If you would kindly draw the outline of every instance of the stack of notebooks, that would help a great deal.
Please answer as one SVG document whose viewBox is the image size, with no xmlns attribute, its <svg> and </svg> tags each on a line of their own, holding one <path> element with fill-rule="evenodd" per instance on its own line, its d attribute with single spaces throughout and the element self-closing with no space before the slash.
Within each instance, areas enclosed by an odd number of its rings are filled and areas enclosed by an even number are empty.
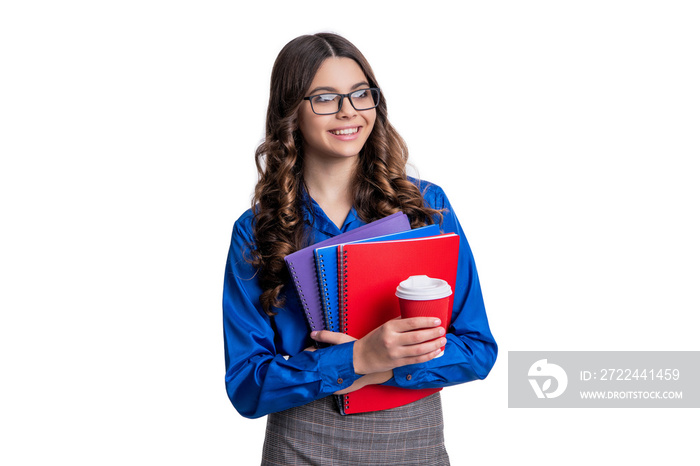
<svg viewBox="0 0 700 466">
<path fill-rule="evenodd" d="M 459 236 L 455 234 L 441 234 L 437 224 L 411 230 L 407 216 L 400 212 L 290 254 L 285 259 L 307 318 L 311 330 L 328 330 L 345 333 L 358 339 L 389 320 L 401 316 L 395 291 L 399 283 L 412 275 L 424 275 L 445 280 L 455 289 L 459 242 Z M 388 409 L 404 405 L 439 391 L 439 389 L 409 389 L 380 385 L 370 385 L 340 397 L 341 413 L 348 414 Z"/>
</svg>

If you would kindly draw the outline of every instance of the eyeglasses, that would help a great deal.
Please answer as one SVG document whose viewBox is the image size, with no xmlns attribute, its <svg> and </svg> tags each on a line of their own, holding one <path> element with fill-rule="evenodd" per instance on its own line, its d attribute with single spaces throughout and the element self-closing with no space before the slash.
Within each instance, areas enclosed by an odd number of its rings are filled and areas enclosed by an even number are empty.
<svg viewBox="0 0 700 466">
<path fill-rule="evenodd" d="M 318 94 L 303 98 L 303 100 L 310 100 L 312 110 L 315 114 L 322 115 L 328 115 L 337 113 L 341 110 L 344 98 L 347 97 L 354 109 L 358 111 L 368 110 L 378 106 L 380 98 L 380 89 L 376 88 L 359 89 L 351 93 L 345 94 L 330 93 Z"/>
</svg>

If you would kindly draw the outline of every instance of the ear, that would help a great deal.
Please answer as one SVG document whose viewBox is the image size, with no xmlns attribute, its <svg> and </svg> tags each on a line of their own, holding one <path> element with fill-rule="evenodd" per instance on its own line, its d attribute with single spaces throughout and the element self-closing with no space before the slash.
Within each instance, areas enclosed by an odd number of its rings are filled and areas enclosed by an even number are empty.
<svg viewBox="0 0 700 466">
<path fill-rule="evenodd" d="M 300 143 L 303 141 L 303 136 L 300 129 L 300 125 L 302 121 L 302 117 L 298 111 L 294 119 L 291 123 L 292 130 L 293 132 L 293 136 L 294 140 Z"/>
</svg>

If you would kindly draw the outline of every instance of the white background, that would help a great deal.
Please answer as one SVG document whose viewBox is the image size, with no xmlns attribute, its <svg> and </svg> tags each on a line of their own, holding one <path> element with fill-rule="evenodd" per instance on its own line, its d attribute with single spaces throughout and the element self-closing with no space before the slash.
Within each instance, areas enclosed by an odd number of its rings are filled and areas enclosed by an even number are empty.
<svg viewBox="0 0 700 466">
<path fill-rule="evenodd" d="M 244 7 L 230 1 L 4 2 L 0 8 L 0 197 L 1 201 L 0 464 L 46 464 L 258 464 L 266 421 L 240 418 L 226 398 L 220 304 L 224 265 L 232 223 L 248 206 L 256 177 L 252 153 L 262 137 L 271 66 L 282 45 L 301 34 L 330 30 L 345 35 L 361 49 L 372 64 L 389 105 L 390 119 L 409 144 L 412 162 L 421 176 L 444 187 L 459 215 L 477 259 L 492 330 L 500 345 L 500 356 L 488 379 L 443 390 L 447 444 L 453 464 L 688 464 L 695 461 L 692 445 L 698 413 L 692 409 L 515 410 L 507 408 L 507 351 L 512 350 L 698 350 L 699 265 L 700 46 L 700 8 L 692 1 L 606 1 L 380 2 L 341 5 L 327 2 L 262 2 Z"/>
</svg>

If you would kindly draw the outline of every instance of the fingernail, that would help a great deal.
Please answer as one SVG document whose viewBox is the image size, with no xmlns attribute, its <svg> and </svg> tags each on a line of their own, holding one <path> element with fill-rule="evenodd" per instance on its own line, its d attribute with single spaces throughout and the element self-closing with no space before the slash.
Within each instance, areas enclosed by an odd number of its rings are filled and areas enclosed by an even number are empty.
<svg viewBox="0 0 700 466">
<path fill-rule="evenodd" d="M 310 335 L 312 337 L 310 338 L 314 338 L 318 335 L 319 331 L 312 331 Z"/>
<path fill-rule="evenodd" d="M 444 335 L 445 333 L 445 329 L 443 327 L 439 327 L 439 335 Z"/>
<path fill-rule="evenodd" d="M 436 326 L 441 324 L 441 320 L 439 319 L 435 319 L 434 321 L 434 325 L 436 325 Z"/>
</svg>

